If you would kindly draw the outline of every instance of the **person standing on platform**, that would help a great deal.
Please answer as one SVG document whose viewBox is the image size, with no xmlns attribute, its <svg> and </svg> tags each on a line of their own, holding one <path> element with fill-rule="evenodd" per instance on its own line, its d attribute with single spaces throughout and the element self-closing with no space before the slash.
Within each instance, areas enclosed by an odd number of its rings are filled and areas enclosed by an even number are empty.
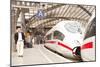
<svg viewBox="0 0 100 67">
<path fill-rule="evenodd" d="M 35 37 L 32 37 L 32 47 L 34 47 L 35 41 Z"/>
<path fill-rule="evenodd" d="M 17 26 L 16 30 L 17 28 L 17 31 L 14 36 L 16 47 L 18 55 L 18 57 L 23 57 L 23 52 L 24 46 L 25 36 L 23 32 L 22 31 L 21 27 L 19 26 Z"/>
</svg>

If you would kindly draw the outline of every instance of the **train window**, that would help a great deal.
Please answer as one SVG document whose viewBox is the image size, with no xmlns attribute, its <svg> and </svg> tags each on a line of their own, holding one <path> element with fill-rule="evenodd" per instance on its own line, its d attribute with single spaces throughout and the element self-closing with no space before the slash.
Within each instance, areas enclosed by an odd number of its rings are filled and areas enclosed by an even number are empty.
<svg viewBox="0 0 100 67">
<path fill-rule="evenodd" d="M 64 26 L 66 30 L 72 33 L 76 33 L 79 32 L 80 28 L 80 24 L 75 22 L 71 23 L 66 23 Z"/>
<path fill-rule="evenodd" d="M 96 35 L 96 18 L 94 18 L 90 24 L 89 23 L 88 27 L 86 31 L 85 38 L 84 39 L 91 37 Z"/>
<path fill-rule="evenodd" d="M 51 34 L 47 35 L 47 40 L 50 40 L 51 38 Z"/>
<path fill-rule="evenodd" d="M 62 41 L 64 39 L 64 35 L 60 32 L 59 31 L 55 31 L 54 34 L 54 39 L 58 39 Z"/>
</svg>

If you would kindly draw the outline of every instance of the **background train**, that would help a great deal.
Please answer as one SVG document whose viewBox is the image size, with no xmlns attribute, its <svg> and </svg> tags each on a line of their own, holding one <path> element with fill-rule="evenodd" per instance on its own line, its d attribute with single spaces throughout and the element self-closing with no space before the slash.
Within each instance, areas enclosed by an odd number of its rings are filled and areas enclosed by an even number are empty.
<svg viewBox="0 0 100 67">
<path fill-rule="evenodd" d="M 81 56 L 83 61 L 95 61 L 96 60 L 95 55 L 96 57 L 95 53 L 96 54 L 95 52 L 96 48 L 95 50 L 96 46 L 95 48 L 96 44 L 95 41 L 96 43 L 96 18 L 94 17 L 89 23 L 87 26 L 86 30 L 85 35 L 82 46 L 81 47 Z"/>
<path fill-rule="evenodd" d="M 73 59 L 80 59 L 81 54 L 80 53 L 80 47 L 83 41 L 83 34 L 81 33 L 83 33 L 81 24 L 79 22 L 75 21 L 62 21 L 60 22 L 54 26 L 51 30 L 49 30 L 45 36 L 46 42 L 44 46 L 47 48 L 48 48 L 64 56 L 65 57 Z"/>
</svg>

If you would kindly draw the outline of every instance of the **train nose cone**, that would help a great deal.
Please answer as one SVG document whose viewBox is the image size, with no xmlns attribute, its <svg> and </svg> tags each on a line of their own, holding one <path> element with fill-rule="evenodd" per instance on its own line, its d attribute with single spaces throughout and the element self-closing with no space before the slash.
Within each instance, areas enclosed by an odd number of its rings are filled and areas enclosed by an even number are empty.
<svg viewBox="0 0 100 67">
<path fill-rule="evenodd" d="M 81 50 L 80 46 L 76 46 L 78 47 L 74 47 L 72 52 L 74 57 L 76 58 L 74 59 L 79 59 L 77 60 L 82 61 L 81 57 L 81 53 L 80 50 Z"/>
</svg>

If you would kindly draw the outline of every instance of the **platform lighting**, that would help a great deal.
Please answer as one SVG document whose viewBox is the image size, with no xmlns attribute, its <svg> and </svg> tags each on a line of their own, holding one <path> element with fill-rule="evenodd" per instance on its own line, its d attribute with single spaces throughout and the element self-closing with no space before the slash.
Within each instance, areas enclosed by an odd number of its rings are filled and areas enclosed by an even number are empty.
<svg viewBox="0 0 100 67">
<path fill-rule="evenodd" d="M 22 5 L 25 5 L 25 2 L 23 0 Z"/>
</svg>

